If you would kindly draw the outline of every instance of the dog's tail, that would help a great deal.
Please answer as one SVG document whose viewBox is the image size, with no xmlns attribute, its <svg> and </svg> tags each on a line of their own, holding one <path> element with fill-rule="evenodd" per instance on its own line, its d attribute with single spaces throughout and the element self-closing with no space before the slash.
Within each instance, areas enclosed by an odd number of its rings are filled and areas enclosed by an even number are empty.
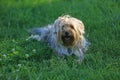
<svg viewBox="0 0 120 80">
<path fill-rule="evenodd" d="M 40 28 L 35 28 L 31 29 L 27 30 L 27 31 L 29 34 L 30 35 L 41 35 L 41 33 L 42 29 Z"/>
</svg>

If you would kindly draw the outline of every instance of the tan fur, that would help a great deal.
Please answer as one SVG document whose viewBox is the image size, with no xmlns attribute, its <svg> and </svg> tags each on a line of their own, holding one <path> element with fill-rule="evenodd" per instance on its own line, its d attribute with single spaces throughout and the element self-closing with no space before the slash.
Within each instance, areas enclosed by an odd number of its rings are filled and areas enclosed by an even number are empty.
<svg viewBox="0 0 120 80">
<path fill-rule="evenodd" d="M 29 39 L 33 38 L 31 39 L 37 39 L 37 40 L 46 42 L 48 46 L 49 46 L 53 49 L 54 49 L 56 53 L 60 56 L 62 55 L 66 55 L 68 56 L 73 54 L 77 56 L 78 57 L 78 61 L 79 61 L 83 60 L 84 56 L 84 52 L 88 49 L 89 41 L 88 43 L 84 37 L 85 30 L 84 25 L 81 21 L 76 18 L 72 17 L 68 15 L 64 15 L 66 16 L 62 16 L 55 20 L 54 24 L 46 26 L 47 27 L 37 28 L 29 30 L 29 32 L 31 35 L 29 38 Z"/>
</svg>

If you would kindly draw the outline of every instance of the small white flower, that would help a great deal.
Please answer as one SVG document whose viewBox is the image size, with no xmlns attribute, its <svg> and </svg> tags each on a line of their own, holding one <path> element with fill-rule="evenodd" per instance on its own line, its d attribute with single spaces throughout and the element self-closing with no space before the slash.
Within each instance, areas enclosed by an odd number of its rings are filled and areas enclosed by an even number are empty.
<svg viewBox="0 0 120 80">
<path fill-rule="evenodd" d="M 21 67 L 21 64 L 18 64 L 18 67 Z"/>
<path fill-rule="evenodd" d="M 25 54 L 26 58 L 30 57 L 29 56 L 29 54 Z"/>
<path fill-rule="evenodd" d="M 30 39 L 28 38 L 25 40 L 28 41 Z"/>
<path fill-rule="evenodd" d="M 11 41 L 14 43 L 19 43 L 15 41 L 16 40 L 14 39 Z"/>
<path fill-rule="evenodd" d="M 14 38 L 12 41 L 13 42 L 15 42 Z"/>
<path fill-rule="evenodd" d="M 13 48 L 12 51 L 15 52 L 15 48 Z"/>
<path fill-rule="evenodd" d="M 6 58 L 6 54 L 2 54 L 4 55 L 2 56 Z"/>
<path fill-rule="evenodd" d="M 35 53 L 36 53 L 36 49 L 31 50 Z"/>
<path fill-rule="evenodd" d="M 16 72 L 17 72 L 21 70 L 17 69 Z"/>
</svg>

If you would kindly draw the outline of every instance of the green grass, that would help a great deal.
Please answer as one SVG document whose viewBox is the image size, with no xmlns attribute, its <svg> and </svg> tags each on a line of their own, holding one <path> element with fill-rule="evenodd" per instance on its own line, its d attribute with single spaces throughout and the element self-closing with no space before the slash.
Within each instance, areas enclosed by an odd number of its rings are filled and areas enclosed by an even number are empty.
<svg viewBox="0 0 120 80">
<path fill-rule="evenodd" d="M 120 78 L 120 4 L 119 6 L 120 2 L 119 0 L 0 0 L 0 80 L 119 80 Z M 47 47 L 44 43 L 35 41 L 33 40 L 29 41 L 25 41 L 28 36 L 26 30 L 33 27 L 39 26 L 43 26 L 54 22 L 55 19 L 59 16 L 63 15 L 65 14 L 70 14 L 70 15 L 82 20 L 84 22 L 86 30 L 86 34 L 85 35 L 87 38 L 91 43 L 90 47 L 86 54 L 85 53 L 85 58 L 82 64 L 77 64 L 71 61 L 74 59 L 70 56 L 67 60 L 59 59 L 57 57 L 53 51 Z"/>
</svg>

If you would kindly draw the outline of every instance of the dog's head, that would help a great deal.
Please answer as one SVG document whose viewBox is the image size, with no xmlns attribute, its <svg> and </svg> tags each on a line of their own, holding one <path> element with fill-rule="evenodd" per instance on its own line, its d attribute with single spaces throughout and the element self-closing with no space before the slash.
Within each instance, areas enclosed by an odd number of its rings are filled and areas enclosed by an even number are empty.
<svg viewBox="0 0 120 80">
<path fill-rule="evenodd" d="M 56 42 L 61 44 L 65 46 L 66 47 L 70 47 L 76 45 L 79 40 L 83 40 L 82 39 L 84 32 L 84 27 L 83 23 L 79 20 L 75 18 L 68 16 L 70 15 L 67 15 L 60 17 L 56 20 L 54 24 L 55 32 L 54 31 Z"/>
</svg>

